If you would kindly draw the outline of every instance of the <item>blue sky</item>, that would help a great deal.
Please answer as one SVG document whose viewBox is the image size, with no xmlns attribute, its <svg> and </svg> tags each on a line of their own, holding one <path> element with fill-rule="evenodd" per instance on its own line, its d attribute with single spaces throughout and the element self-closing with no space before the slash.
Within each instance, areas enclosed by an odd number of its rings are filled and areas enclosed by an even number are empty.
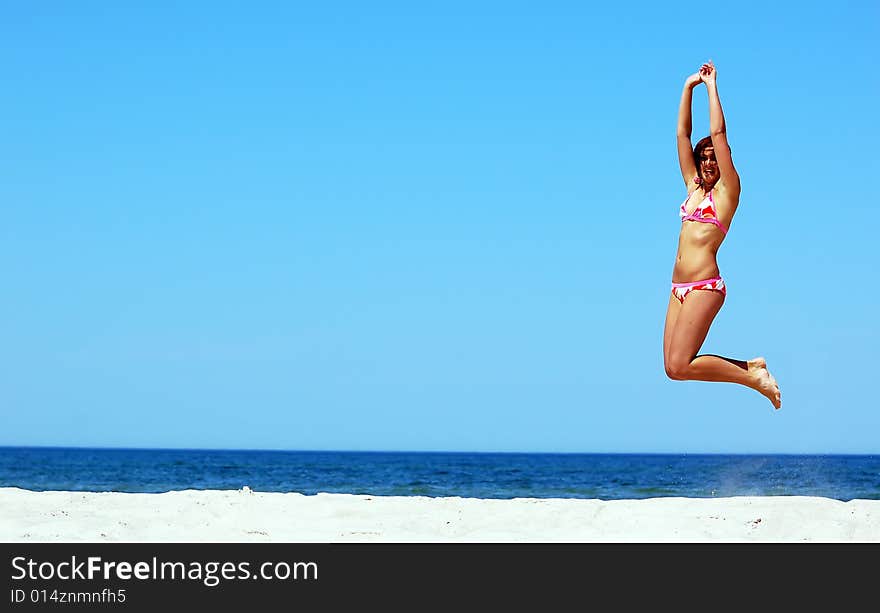
<svg viewBox="0 0 880 613">
<path fill-rule="evenodd" d="M 559 2 L 319 3 L 195 2 L 5 4 L 0 40 L 3 80 L 0 95 L 0 261 L 6 282 L 0 308 L 0 445 L 383 450 L 746 453 L 880 453 L 880 405 L 876 397 L 878 328 L 877 179 L 878 3 L 742 3 L 720 6 Z M 733 155 L 743 183 L 741 204 L 718 259 L 730 293 L 702 349 L 740 359 L 765 356 L 783 391 L 780 412 L 754 391 L 728 384 L 668 381 L 662 368 L 661 336 L 684 191 L 675 156 L 675 118 L 683 80 L 709 58 L 715 61 Z M 705 89 L 695 90 L 694 139 L 708 132 Z"/>
</svg>

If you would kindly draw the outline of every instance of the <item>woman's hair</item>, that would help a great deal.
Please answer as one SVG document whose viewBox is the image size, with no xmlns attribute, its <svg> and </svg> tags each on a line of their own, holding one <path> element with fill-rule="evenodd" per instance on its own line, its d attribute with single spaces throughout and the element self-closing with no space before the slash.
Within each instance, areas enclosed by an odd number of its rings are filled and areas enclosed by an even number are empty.
<svg viewBox="0 0 880 613">
<path fill-rule="evenodd" d="M 697 142 L 694 147 L 693 152 L 694 162 L 696 167 L 699 175 L 700 163 L 700 159 L 704 149 L 708 147 L 712 147 L 713 145 L 712 141 L 710 136 L 706 136 Z"/>
<path fill-rule="evenodd" d="M 694 180 L 698 184 L 702 182 L 702 178 L 700 174 L 701 164 L 701 157 L 704 150 L 708 147 L 714 147 L 712 140 L 710 136 L 706 136 L 698 141 L 694 147 L 693 152 L 693 157 L 697 172 L 697 175 Z"/>
</svg>

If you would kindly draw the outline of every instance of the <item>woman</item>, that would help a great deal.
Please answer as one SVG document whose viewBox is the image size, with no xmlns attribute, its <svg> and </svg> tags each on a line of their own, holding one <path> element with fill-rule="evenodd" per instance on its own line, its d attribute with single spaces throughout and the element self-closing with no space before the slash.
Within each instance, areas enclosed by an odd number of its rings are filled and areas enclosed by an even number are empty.
<svg viewBox="0 0 880 613">
<path fill-rule="evenodd" d="M 708 354 L 698 355 L 712 322 L 722 306 L 726 295 L 726 289 L 717 265 L 716 254 L 728 231 L 740 198 L 740 179 L 733 164 L 716 83 L 716 69 L 710 60 L 686 80 L 679 107 L 677 134 L 679 164 L 689 195 L 679 210 L 682 221 L 678 249 L 672 276 L 672 288 L 666 318 L 663 343 L 665 371 L 673 380 L 694 380 L 737 383 L 754 389 L 769 399 L 777 410 L 781 405 L 781 395 L 775 378 L 769 374 L 764 358 L 759 357 L 745 361 Z M 710 135 L 691 148 L 692 114 L 692 92 L 700 83 L 704 83 L 708 91 L 709 101 Z"/>
</svg>

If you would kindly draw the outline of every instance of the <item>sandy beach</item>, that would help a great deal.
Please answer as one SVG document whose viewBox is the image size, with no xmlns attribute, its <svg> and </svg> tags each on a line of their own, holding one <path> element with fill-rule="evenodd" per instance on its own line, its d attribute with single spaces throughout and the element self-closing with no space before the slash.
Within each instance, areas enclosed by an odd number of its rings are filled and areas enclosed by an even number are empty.
<svg viewBox="0 0 880 613">
<path fill-rule="evenodd" d="M 431 542 L 825 542 L 880 542 L 880 500 L 853 500 L 848 502 L 816 497 L 660 498 L 633 500 L 541 499 L 520 498 L 508 500 L 464 498 L 400 497 L 320 493 L 316 495 L 254 492 L 249 489 L 217 491 L 190 490 L 153 494 L 72 492 L 60 491 L 34 492 L 16 488 L 0 488 L 0 542 L 388 542 L 394 543 Z"/>
</svg>

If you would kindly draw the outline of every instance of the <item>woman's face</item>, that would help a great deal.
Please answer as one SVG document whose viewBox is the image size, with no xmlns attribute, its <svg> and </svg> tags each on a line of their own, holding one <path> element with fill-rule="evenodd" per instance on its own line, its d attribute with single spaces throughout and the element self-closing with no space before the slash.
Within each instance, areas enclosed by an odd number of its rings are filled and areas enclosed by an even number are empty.
<svg viewBox="0 0 880 613">
<path fill-rule="evenodd" d="M 713 185 L 719 179 L 719 172 L 713 146 L 708 146 L 702 150 L 699 159 L 699 170 L 700 176 L 705 184 Z"/>
</svg>

